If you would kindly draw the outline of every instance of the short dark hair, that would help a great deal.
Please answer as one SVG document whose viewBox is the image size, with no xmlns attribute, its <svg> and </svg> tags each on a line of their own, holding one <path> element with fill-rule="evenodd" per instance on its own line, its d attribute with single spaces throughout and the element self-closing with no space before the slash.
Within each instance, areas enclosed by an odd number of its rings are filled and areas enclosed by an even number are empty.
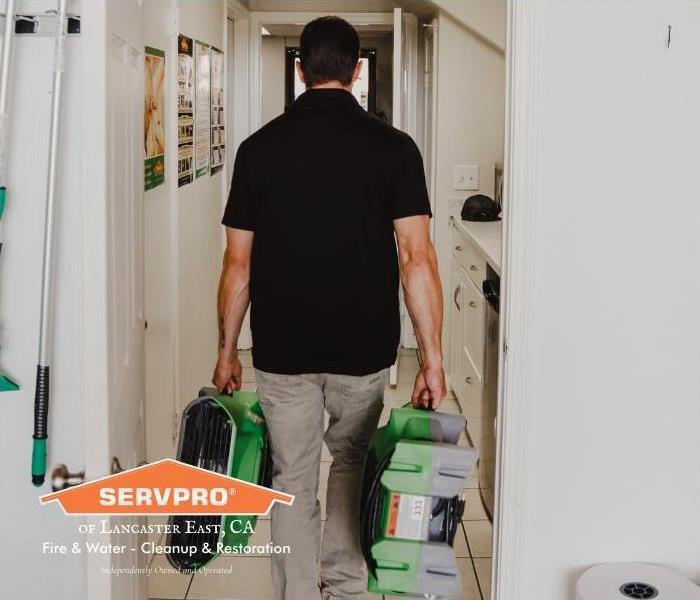
<svg viewBox="0 0 700 600">
<path fill-rule="evenodd" d="M 331 81 L 337 81 L 346 86 L 352 82 L 352 75 L 359 59 L 360 47 L 359 38 L 357 32 L 347 21 L 335 16 L 324 16 L 310 22 L 304 27 L 300 41 L 300 55 L 301 67 L 307 87 Z"/>
</svg>

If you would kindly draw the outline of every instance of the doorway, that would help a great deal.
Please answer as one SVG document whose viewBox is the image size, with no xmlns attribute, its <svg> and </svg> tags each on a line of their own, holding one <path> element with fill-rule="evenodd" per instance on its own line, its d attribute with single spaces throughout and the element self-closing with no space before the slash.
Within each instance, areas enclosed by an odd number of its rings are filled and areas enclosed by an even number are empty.
<svg viewBox="0 0 700 600">
<path fill-rule="evenodd" d="M 437 225 L 448 217 L 442 210 L 446 164 L 471 161 L 462 147 L 444 150 L 446 140 L 455 138 L 454 131 L 442 130 L 438 115 L 444 111 L 437 85 L 441 73 L 450 73 L 440 62 L 442 32 L 446 31 L 448 44 L 458 34 L 438 18 L 417 20 L 412 14 L 398 9 L 381 13 L 343 13 L 360 31 L 368 67 L 374 61 L 374 98 L 367 87 L 367 108 L 412 135 L 423 151 L 435 217 L 433 237 L 436 243 L 444 241 L 446 231 Z M 227 79 L 227 143 L 229 147 L 225 188 L 229 183 L 235 149 L 249 134 L 283 111 L 290 100 L 288 83 L 290 55 L 298 45 L 298 37 L 304 23 L 316 15 L 312 13 L 242 12 L 226 17 Z M 470 501 L 466 524 L 460 523 L 457 546 L 467 599 L 486 599 L 489 593 L 491 558 L 490 526 L 480 503 L 478 478 L 475 473 L 464 493 Z M 151 597 L 226 598 L 231 576 L 205 581 L 169 572 L 150 592 Z M 402 316 L 404 325 L 399 363 L 393 373 L 393 388 L 387 391 L 387 408 L 406 403 L 418 363 L 410 322 L 404 308 Z M 266 582 L 267 565 L 265 557 L 236 558 L 232 566 L 251 587 L 248 596 L 265 598 L 266 589 L 255 587 L 254 582 Z M 193 375 L 189 384 L 178 383 L 177 409 L 161 427 L 173 439 L 181 407 L 197 392 L 192 387 Z M 250 389 L 254 382 L 249 350 L 251 343 L 249 333 L 244 330 L 240 342 L 245 369 L 244 386 Z M 444 411 L 468 413 L 470 407 L 456 394 L 451 394 L 442 406 Z M 454 94 L 449 78 L 441 82 L 444 100 Z M 269 523 L 262 519 L 259 528 L 260 541 L 269 536 Z M 206 386 L 210 373 L 198 368 L 197 381 Z M 163 556 L 154 558 L 154 565 L 167 566 Z M 327 472 L 328 454 L 321 469 Z M 490 180 L 484 169 L 482 183 Z M 270 54 L 274 54 L 274 63 L 267 63 Z M 447 51 L 445 61 L 454 61 Z M 454 104 L 448 110 L 464 109 Z M 465 434 L 461 443 L 471 443 Z"/>
</svg>

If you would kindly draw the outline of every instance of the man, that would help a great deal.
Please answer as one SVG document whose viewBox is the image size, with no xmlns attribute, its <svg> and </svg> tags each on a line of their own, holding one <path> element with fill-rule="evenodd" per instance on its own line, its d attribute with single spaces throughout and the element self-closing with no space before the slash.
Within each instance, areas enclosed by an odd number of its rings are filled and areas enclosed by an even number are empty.
<svg viewBox="0 0 700 600">
<path fill-rule="evenodd" d="M 358 540 L 359 498 L 362 462 L 381 413 L 389 366 L 395 362 L 400 333 L 398 286 L 400 273 L 407 307 L 415 327 L 422 361 L 412 396 L 414 406 L 437 407 L 445 393 L 441 348 L 442 295 L 435 254 L 429 235 L 430 210 L 420 152 L 410 137 L 364 112 L 350 91 L 360 74 L 358 34 L 347 22 L 331 16 L 309 22 L 301 36 L 299 73 L 307 89 L 286 112 L 243 142 L 237 153 L 230 196 L 222 222 L 227 226 L 227 244 L 219 292 L 220 350 L 213 381 L 219 390 L 240 389 L 242 368 L 235 349 L 243 318 L 250 300 L 253 355 L 258 391 L 272 441 L 273 488 L 296 495 L 293 507 L 275 506 L 272 516 L 272 543 L 291 546 L 291 554 L 272 555 L 274 595 L 279 600 L 358 598 L 365 594 L 364 566 Z M 320 593 L 318 579 L 321 516 L 317 493 L 323 439 L 332 455 L 327 497 L 327 516 L 320 555 Z M 324 436 L 324 409 L 331 420 Z"/>
</svg>

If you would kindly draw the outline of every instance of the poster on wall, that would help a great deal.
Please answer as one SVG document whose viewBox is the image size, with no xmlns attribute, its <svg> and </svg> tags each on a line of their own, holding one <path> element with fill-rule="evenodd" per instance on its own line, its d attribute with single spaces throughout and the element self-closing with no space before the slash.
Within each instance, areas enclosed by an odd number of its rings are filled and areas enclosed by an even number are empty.
<svg viewBox="0 0 700 600">
<path fill-rule="evenodd" d="M 180 34 L 178 38 L 178 159 L 178 188 L 193 181 L 194 153 L 194 77 L 193 48 L 192 39 Z"/>
<path fill-rule="evenodd" d="M 195 99 L 195 177 L 199 178 L 209 172 L 210 132 L 210 59 L 209 46 L 199 41 L 195 41 L 195 64 L 196 76 Z"/>
<path fill-rule="evenodd" d="M 145 167 L 144 185 L 146 192 L 164 183 L 165 175 L 165 115 L 164 92 L 165 64 L 165 51 L 145 46 L 145 89 L 144 131 Z"/>
<path fill-rule="evenodd" d="M 210 174 L 213 175 L 222 169 L 225 158 L 225 132 L 224 109 L 224 75 L 224 57 L 223 52 L 214 47 L 211 47 L 211 141 Z"/>
</svg>

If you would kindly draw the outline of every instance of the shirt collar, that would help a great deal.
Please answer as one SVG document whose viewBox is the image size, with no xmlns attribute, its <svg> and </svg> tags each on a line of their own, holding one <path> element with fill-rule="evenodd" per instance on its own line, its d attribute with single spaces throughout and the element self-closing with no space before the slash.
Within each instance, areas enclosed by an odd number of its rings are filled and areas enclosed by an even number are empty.
<svg viewBox="0 0 700 600">
<path fill-rule="evenodd" d="M 361 108 L 353 94 L 343 89 L 331 88 L 312 88 L 305 91 L 295 100 L 292 106 L 293 109 L 308 109 L 312 110 L 325 109 L 339 109 L 350 108 L 354 109 Z"/>
</svg>

